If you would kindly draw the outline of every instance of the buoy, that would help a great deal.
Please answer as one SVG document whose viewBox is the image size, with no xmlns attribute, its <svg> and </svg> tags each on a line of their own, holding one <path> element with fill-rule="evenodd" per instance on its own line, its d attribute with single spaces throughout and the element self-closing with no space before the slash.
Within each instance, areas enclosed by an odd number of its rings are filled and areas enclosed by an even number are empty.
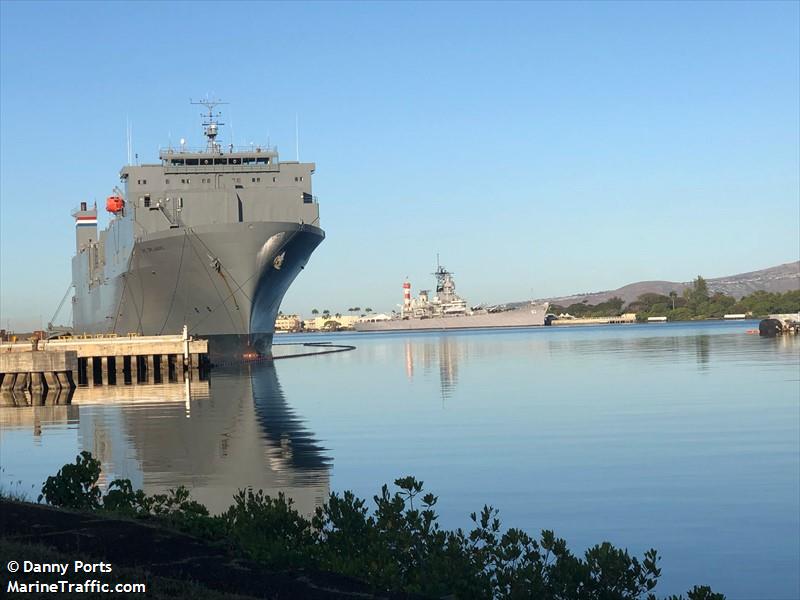
<svg viewBox="0 0 800 600">
<path fill-rule="evenodd" d="M 120 196 L 109 196 L 106 201 L 106 211 L 116 214 L 123 211 L 125 202 Z"/>
</svg>

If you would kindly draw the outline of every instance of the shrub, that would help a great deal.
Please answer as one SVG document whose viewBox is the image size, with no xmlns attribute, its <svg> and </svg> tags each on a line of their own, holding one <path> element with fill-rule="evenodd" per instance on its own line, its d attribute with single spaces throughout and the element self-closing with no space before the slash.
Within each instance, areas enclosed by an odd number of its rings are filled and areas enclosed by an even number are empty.
<svg viewBox="0 0 800 600">
<path fill-rule="evenodd" d="M 77 509 L 87 509 L 92 510 L 100 507 L 101 490 L 96 486 L 101 470 L 101 463 L 87 451 L 83 451 L 76 458 L 75 464 L 67 464 L 62 467 L 55 476 L 49 476 L 43 486 L 42 492 L 38 498 L 39 502 L 44 498 L 46 502 L 54 506 Z"/>
<path fill-rule="evenodd" d="M 437 497 L 424 491 L 423 483 L 410 476 L 394 480 L 398 490 L 391 494 L 386 484 L 374 498 L 376 509 L 371 515 L 366 502 L 347 490 L 341 495 L 333 492 L 311 520 L 300 515 L 283 493 L 273 498 L 261 491 L 239 490 L 231 507 L 219 516 L 209 516 L 205 507 L 190 499 L 189 491 L 183 487 L 150 496 L 133 489 L 129 480 L 113 480 L 105 497 L 96 486 L 101 464 L 84 451 L 73 465 L 66 465 L 43 484 L 42 497 L 52 505 L 166 519 L 182 530 L 204 538 L 229 544 L 235 551 L 274 568 L 319 568 L 359 578 L 378 588 L 428 595 L 432 597 L 561 600 L 656 600 L 653 591 L 661 574 L 656 550 L 650 549 L 640 559 L 606 542 L 587 549 L 582 558 L 571 554 L 565 541 L 546 529 L 536 539 L 520 529 L 502 530 L 498 511 L 490 506 L 470 515 L 473 525 L 470 532 L 441 530 L 435 508 Z M 673 596 L 665 600 L 725 600 L 706 586 L 696 586 L 684 596 Z"/>
</svg>

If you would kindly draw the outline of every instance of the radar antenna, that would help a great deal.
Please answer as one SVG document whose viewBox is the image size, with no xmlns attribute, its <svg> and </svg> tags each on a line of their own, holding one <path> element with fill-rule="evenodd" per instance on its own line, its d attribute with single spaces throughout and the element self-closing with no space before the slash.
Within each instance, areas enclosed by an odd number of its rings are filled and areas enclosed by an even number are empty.
<svg viewBox="0 0 800 600">
<path fill-rule="evenodd" d="M 437 253 L 436 270 L 433 274 L 436 278 L 437 282 L 437 294 L 446 291 L 445 288 L 449 287 L 451 292 L 455 290 L 455 286 L 452 279 L 453 272 L 448 271 L 445 267 L 440 264 L 439 253 Z"/>
<path fill-rule="evenodd" d="M 219 127 L 225 124 L 216 120 L 221 116 L 221 112 L 215 112 L 215 108 L 220 105 L 229 104 L 218 99 L 214 100 L 207 98 L 205 100 L 195 101 L 190 100 L 190 104 L 203 106 L 208 110 L 207 114 L 201 113 L 204 118 L 203 124 L 204 128 L 204 133 L 208 139 L 207 146 L 207 152 L 221 154 L 221 146 L 216 140 L 219 131 Z"/>
</svg>

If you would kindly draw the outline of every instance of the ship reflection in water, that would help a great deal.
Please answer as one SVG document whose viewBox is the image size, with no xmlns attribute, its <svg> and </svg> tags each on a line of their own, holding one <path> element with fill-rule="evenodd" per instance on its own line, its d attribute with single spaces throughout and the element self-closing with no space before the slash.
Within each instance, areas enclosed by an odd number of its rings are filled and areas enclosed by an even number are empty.
<svg viewBox="0 0 800 600">
<path fill-rule="evenodd" d="M 126 478 L 150 495 L 183 485 L 190 489 L 192 497 L 217 514 L 229 507 L 234 493 L 242 488 L 262 489 L 272 497 L 282 492 L 292 499 L 300 513 L 309 515 L 326 500 L 329 493 L 331 461 L 302 420 L 287 404 L 273 364 L 258 364 L 230 370 L 215 370 L 211 381 L 193 382 L 188 396 L 183 384 L 78 389 L 70 406 L 31 407 L 0 410 L 0 424 L 3 430 L 3 446 L 6 450 L 15 437 L 33 435 L 41 452 L 36 452 L 35 469 L 42 472 L 37 480 L 43 480 L 82 450 L 88 450 L 102 462 L 101 487 L 115 478 Z M 30 447 L 30 442 L 19 441 L 21 447 Z M 15 472 L 25 465 L 14 465 Z"/>
<path fill-rule="evenodd" d="M 419 343 L 411 339 L 405 339 L 404 349 L 406 374 L 409 380 L 414 380 L 415 363 L 420 364 L 424 372 L 429 373 L 434 370 L 434 365 L 438 362 L 438 367 L 441 398 L 443 402 L 452 397 L 458 378 L 458 363 L 468 349 L 465 345 L 456 343 L 443 334 L 437 341 L 426 341 Z"/>
</svg>

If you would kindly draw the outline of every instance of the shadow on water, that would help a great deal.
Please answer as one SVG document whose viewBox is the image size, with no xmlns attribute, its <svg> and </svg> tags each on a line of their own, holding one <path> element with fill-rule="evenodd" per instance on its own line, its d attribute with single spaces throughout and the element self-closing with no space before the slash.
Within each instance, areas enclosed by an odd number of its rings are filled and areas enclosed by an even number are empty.
<svg viewBox="0 0 800 600">
<path fill-rule="evenodd" d="M 330 461 L 303 422 L 289 406 L 279 382 L 275 367 L 271 362 L 218 371 L 212 378 L 207 398 L 194 399 L 185 407 L 154 411 L 125 410 L 124 422 L 142 470 L 144 490 L 150 491 L 181 484 L 191 488 L 193 496 L 214 511 L 226 509 L 235 490 L 245 488 L 261 489 L 273 497 L 281 491 L 293 499 L 301 512 L 309 514 L 326 499 L 329 491 Z"/>
<path fill-rule="evenodd" d="M 34 439 L 55 442 L 47 444 L 46 471 L 31 483 L 41 485 L 41 477 L 52 474 L 82 450 L 88 450 L 102 462 L 101 487 L 116 478 L 125 478 L 148 493 L 157 493 L 182 485 L 190 489 L 193 497 L 216 513 L 230 506 L 233 493 L 242 488 L 262 489 L 272 497 L 281 492 L 292 498 L 301 512 L 310 514 L 328 498 L 331 461 L 305 423 L 288 404 L 273 364 L 265 363 L 215 371 L 210 381 L 193 382 L 189 390 L 182 384 L 78 388 L 70 405 L 11 407 L 0 408 L 0 422 L 5 432 L 29 430 Z M 76 446 L 66 449 L 57 442 L 60 432 L 77 430 Z M 15 436 L 21 457 L 30 443 L 31 435 Z M 3 449 L 14 455 L 11 439 L 6 437 Z"/>
<path fill-rule="evenodd" d="M 694 338 L 695 342 L 696 354 L 697 363 L 701 371 L 708 371 L 709 366 L 711 347 L 710 337 L 707 335 L 699 335 Z"/>
<path fill-rule="evenodd" d="M 278 380 L 274 365 L 267 363 L 251 367 L 250 375 L 255 413 L 268 445 L 273 468 L 277 471 L 289 474 L 291 479 L 298 482 L 302 481 L 315 482 L 323 475 L 327 478 L 332 461 L 315 439 L 314 434 L 306 428 L 303 421 L 289 405 Z"/>
<path fill-rule="evenodd" d="M 18 389 L 4 390 L 0 391 L 0 407 L 52 406 L 55 405 L 65 405 L 71 402 L 74 391 L 72 388 L 65 388 L 41 389 L 36 390 L 24 389 Z"/>
<path fill-rule="evenodd" d="M 796 350 L 798 341 L 797 336 L 784 336 L 778 339 L 766 339 L 740 331 L 727 332 L 723 334 L 702 332 L 694 335 L 669 335 L 667 330 L 664 335 L 656 335 L 639 337 L 615 338 L 602 337 L 575 339 L 551 339 L 546 343 L 551 354 L 612 357 L 662 365 L 665 357 L 674 356 L 677 361 L 693 356 L 699 372 L 705 372 L 712 366 L 714 359 L 723 356 L 747 355 L 749 361 L 771 360 L 774 351 L 783 352 Z"/>
</svg>

